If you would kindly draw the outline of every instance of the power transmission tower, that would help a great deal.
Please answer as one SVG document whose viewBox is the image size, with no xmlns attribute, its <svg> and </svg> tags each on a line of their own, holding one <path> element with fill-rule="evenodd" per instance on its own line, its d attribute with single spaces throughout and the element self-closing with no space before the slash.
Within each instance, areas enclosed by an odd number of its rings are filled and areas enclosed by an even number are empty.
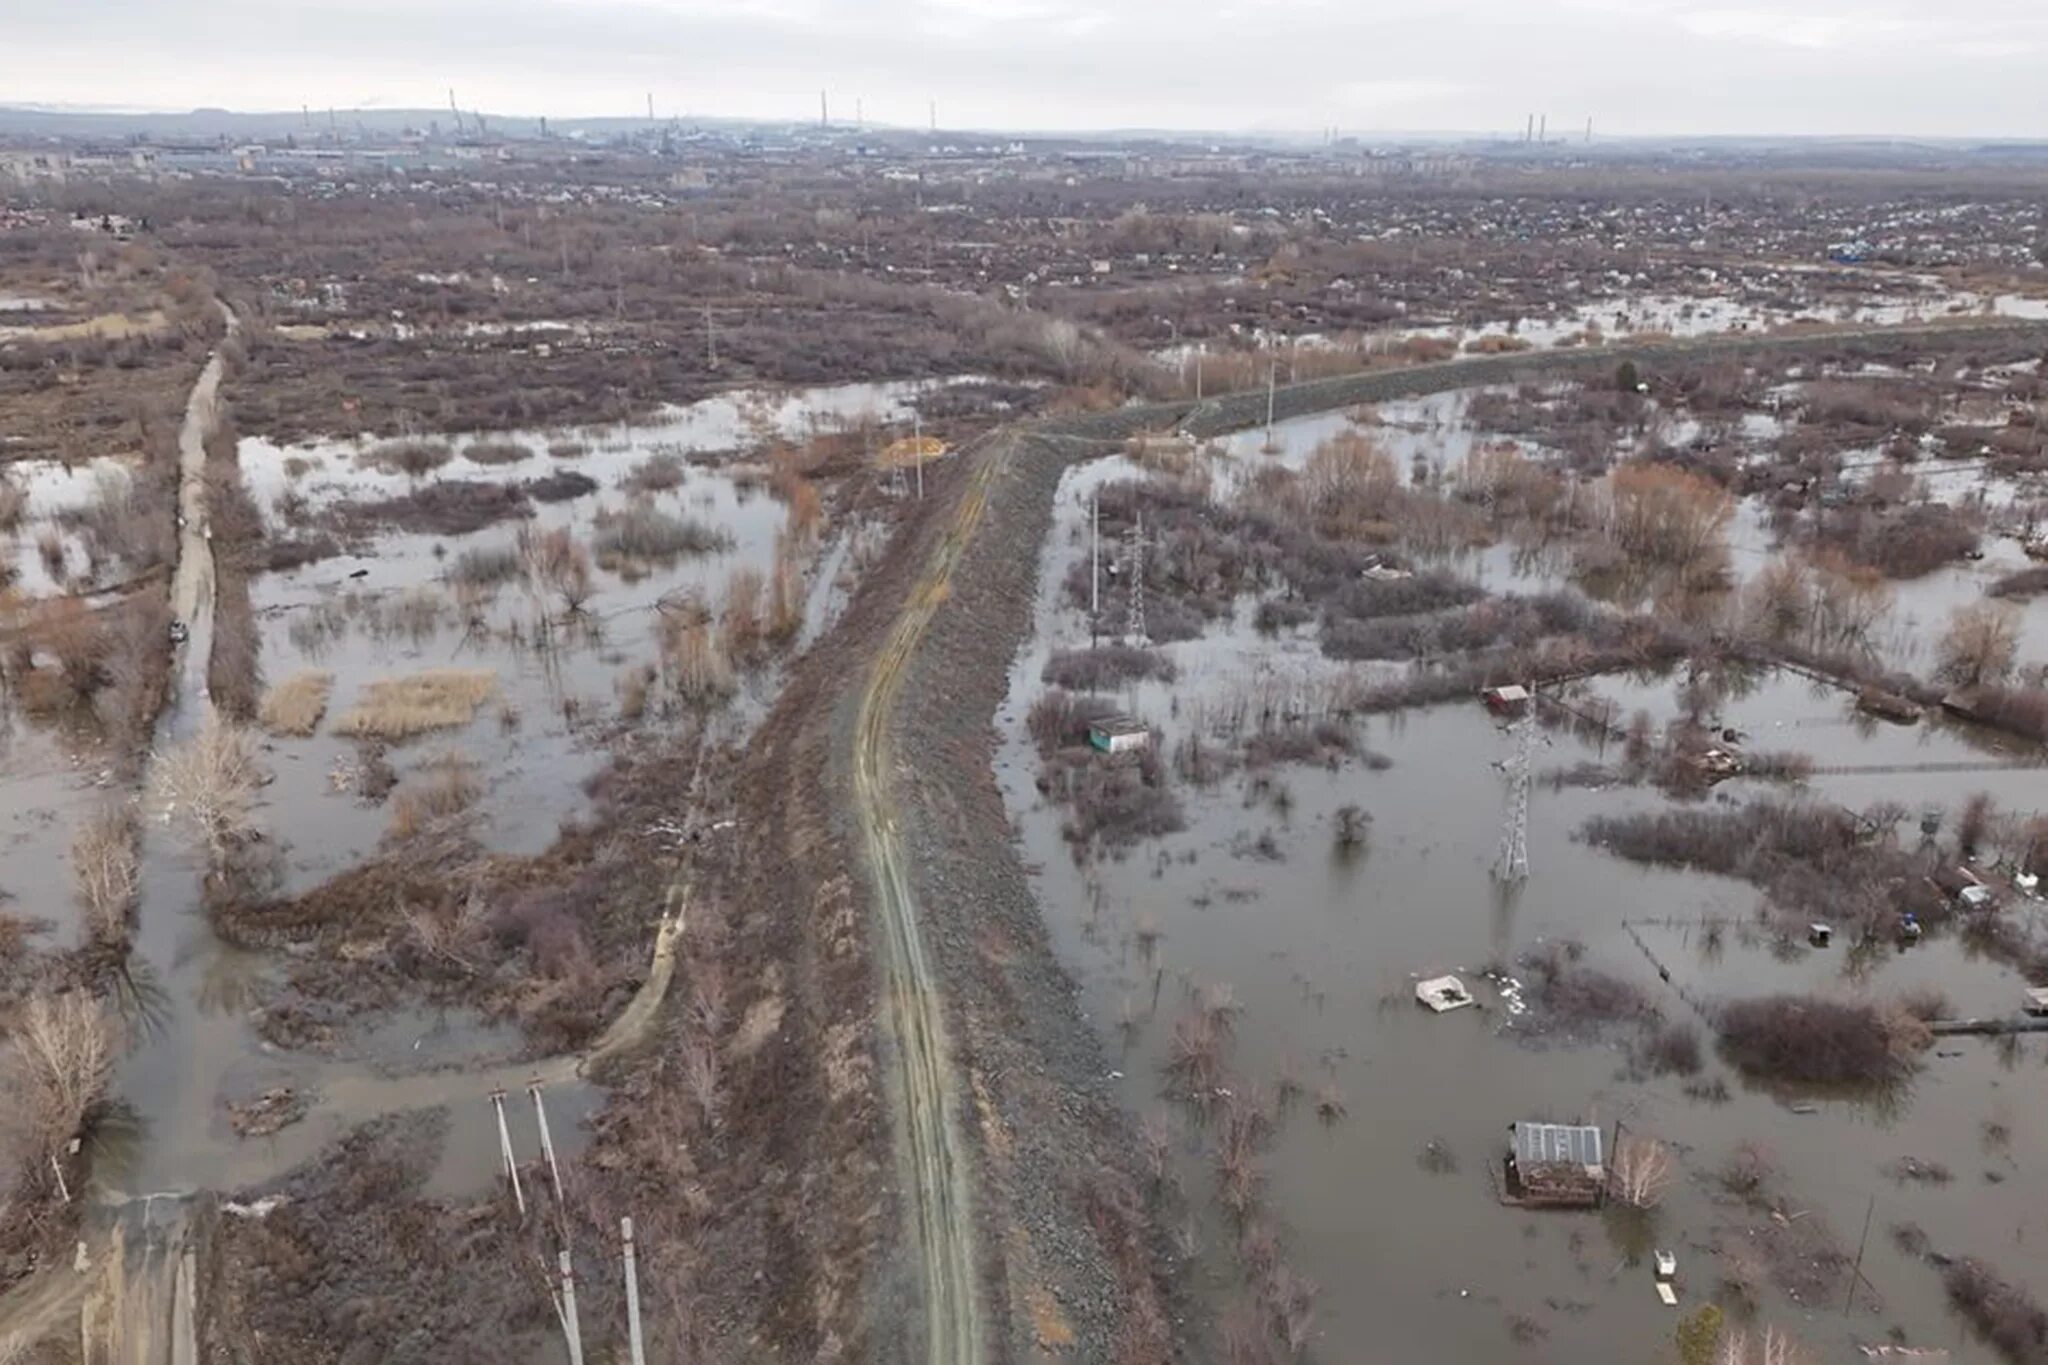
<svg viewBox="0 0 2048 1365">
<path fill-rule="evenodd" d="M 1525 881 L 1529 875 L 1527 840 L 1532 774 L 1536 696 L 1531 687 L 1522 716 L 1511 729 L 1516 747 L 1504 767 L 1508 790 L 1508 809 L 1495 871 L 1496 879 L 1511 883 Z"/>
<path fill-rule="evenodd" d="M 1144 533 L 1141 515 L 1134 526 L 1127 543 L 1126 557 L 1130 577 L 1127 600 L 1126 639 L 1142 646 L 1148 643 L 1145 618 L 1143 572 Z"/>
</svg>

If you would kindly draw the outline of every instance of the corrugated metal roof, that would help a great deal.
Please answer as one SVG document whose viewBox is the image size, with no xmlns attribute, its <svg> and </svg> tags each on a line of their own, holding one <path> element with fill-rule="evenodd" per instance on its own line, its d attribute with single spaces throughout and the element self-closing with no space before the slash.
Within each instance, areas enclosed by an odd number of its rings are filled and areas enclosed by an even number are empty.
<svg viewBox="0 0 2048 1365">
<path fill-rule="evenodd" d="M 1602 1133 L 1598 1127 L 1524 1122 L 1513 1125 L 1517 1164 L 1524 1166 L 1561 1162 L 1585 1166 L 1602 1166 Z"/>
</svg>

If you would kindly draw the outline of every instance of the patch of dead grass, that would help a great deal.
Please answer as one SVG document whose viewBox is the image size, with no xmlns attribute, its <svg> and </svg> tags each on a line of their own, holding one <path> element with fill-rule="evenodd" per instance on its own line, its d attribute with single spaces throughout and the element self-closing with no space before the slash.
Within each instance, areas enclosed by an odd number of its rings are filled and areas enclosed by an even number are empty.
<svg viewBox="0 0 2048 1365">
<path fill-rule="evenodd" d="M 436 669 L 397 679 L 380 680 L 365 687 L 354 705 L 334 720 L 334 733 L 399 741 L 437 730 L 466 726 L 496 689 L 495 671 L 486 669 Z"/>
<path fill-rule="evenodd" d="M 314 733 L 326 711 L 334 680 L 332 672 L 323 670 L 304 670 L 270 688 L 261 701 L 258 717 L 263 728 L 273 736 L 306 737 Z"/>
</svg>

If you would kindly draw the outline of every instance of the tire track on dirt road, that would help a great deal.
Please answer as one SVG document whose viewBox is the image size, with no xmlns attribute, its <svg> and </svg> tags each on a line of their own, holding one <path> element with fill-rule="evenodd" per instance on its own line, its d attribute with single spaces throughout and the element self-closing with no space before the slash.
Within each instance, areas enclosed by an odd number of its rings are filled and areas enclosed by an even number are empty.
<svg viewBox="0 0 2048 1365">
<path fill-rule="evenodd" d="M 896 1043 L 894 1096 L 898 1149 L 907 1168 L 926 1324 L 925 1360 L 953 1365 L 977 1365 L 985 1358 L 984 1331 L 967 1162 L 958 1122 L 940 986 L 925 945 L 891 799 L 889 719 L 904 673 L 948 592 L 951 572 L 986 509 L 988 488 L 1010 458 L 1007 440 L 999 436 L 984 448 L 935 553 L 914 586 L 864 684 L 855 730 L 854 797 L 883 930 L 887 1020 Z"/>
</svg>

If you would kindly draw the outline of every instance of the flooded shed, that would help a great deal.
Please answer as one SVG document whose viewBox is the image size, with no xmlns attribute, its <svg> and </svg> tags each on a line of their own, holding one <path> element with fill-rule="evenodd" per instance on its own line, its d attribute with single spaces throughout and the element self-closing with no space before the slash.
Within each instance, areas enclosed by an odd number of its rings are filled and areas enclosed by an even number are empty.
<svg viewBox="0 0 2048 1365">
<path fill-rule="evenodd" d="M 1602 1132 L 1597 1126 L 1525 1121 L 1510 1125 L 1511 1137 L 1505 1161 L 1507 1201 L 1529 1207 L 1592 1208 L 1601 1204 L 1606 1186 Z"/>
<path fill-rule="evenodd" d="M 1105 717 L 1091 724 L 1088 731 L 1090 746 L 1104 753 L 1115 754 L 1143 749 L 1149 742 L 1149 729 L 1143 721 L 1126 715 Z"/>
<path fill-rule="evenodd" d="M 1498 714 L 1516 715 L 1521 713 L 1530 703 L 1531 694 L 1525 686 L 1515 684 L 1487 688 L 1482 694 L 1482 698 L 1488 709 Z"/>
</svg>

